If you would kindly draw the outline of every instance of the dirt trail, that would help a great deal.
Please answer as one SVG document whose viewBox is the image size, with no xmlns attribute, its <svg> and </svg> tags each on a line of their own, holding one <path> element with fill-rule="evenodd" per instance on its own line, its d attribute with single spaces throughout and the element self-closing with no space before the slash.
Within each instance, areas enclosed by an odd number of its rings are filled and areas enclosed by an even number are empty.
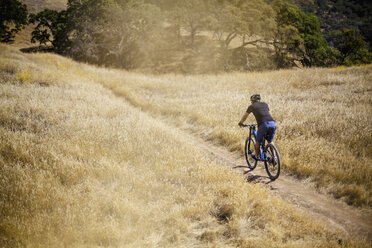
<svg viewBox="0 0 372 248">
<path fill-rule="evenodd" d="M 335 199 L 331 196 L 322 194 L 318 192 L 307 183 L 299 181 L 290 176 L 284 175 L 283 170 L 277 181 L 271 181 L 264 168 L 263 162 L 259 162 L 256 168 L 252 171 L 248 168 L 244 157 L 236 153 L 232 153 L 225 148 L 207 141 L 202 138 L 198 135 L 186 128 L 181 129 L 171 124 L 167 121 L 156 118 L 171 128 L 178 130 L 179 134 L 185 138 L 191 144 L 205 151 L 214 159 L 235 171 L 242 174 L 246 177 L 247 182 L 254 183 L 260 183 L 268 186 L 273 193 L 278 195 L 283 199 L 295 205 L 298 209 L 315 218 L 322 221 L 329 226 L 351 236 L 365 239 L 372 244 L 372 211 L 368 209 L 363 211 L 352 207 L 341 201 Z M 120 94 L 115 94 L 119 97 L 126 101 L 135 108 L 141 108 L 137 106 Z"/>
<path fill-rule="evenodd" d="M 273 193 L 277 194 L 289 202 L 295 205 L 300 210 L 317 219 L 321 220 L 332 228 L 337 229 L 348 235 L 355 236 L 366 239 L 372 243 L 372 216 L 371 212 L 358 210 L 349 206 L 345 203 L 335 199 L 331 196 L 318 193 L 315 189 L 289 176 L 284 175 L 282 171 L 278 179 L 272 182 L 265 171 L 263 162 L 259 162 L 255 170 L 251 171 L 246 165 L 245 158 L 235 153 L 230 152 L 225 148 L 206 141 L 188 131 L 178 129 L 180 134 L 186 138 L 191 144 L 207 152 L 214 158 L 225 165 L 243 174 L 249 183 L 260 183 L 268 186 Z"/>
</svg>

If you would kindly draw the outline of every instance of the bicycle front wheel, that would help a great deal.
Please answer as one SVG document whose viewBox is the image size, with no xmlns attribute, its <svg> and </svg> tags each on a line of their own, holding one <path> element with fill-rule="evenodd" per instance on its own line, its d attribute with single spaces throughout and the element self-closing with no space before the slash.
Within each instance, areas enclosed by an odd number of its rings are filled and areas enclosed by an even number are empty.
<svg viewBox="0 0 372 248">
<path fill-rule="evenodd" d="M 271 180 L 274 180 L 278 178 L 279 177 L 281 164 L 280 157 L 279 153 L 277 149 L 274 145 L 270 144 L 268 144 L 265 149 L 266 157 L 265 162 L 264 160 L 266 170 Z"/>
<path fill-rule="evenodd" d="M 247 138 L 245 144 L 245 155 L 246 161 L 248 165 L 248 167 L 252 170 L 256 168 L 257 164 L 257 160 L 253 159 L 251 154 L 254 154 L 255 140 L 251 138 Z"/>
</svg>

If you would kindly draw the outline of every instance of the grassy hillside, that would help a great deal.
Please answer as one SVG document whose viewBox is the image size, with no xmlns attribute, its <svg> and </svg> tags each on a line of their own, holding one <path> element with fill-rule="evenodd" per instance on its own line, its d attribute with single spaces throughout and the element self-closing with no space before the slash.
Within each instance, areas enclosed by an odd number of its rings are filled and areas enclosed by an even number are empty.
<svg viewBox="0 0 372 248">
<path fill-rule="evenodd" d="M 27 8 L 30 13 L 36 13 L 41 11 L 46 8 L 51 9 L 57 10 L 61 10 L 65 9 L 67 4 L 67 0 L 21 0 L 21 2 L 27 5 Z"/>
<path fill-rule="evenodd" d="M 19 246 L 34 247 L 122 246 L 137 247 L 237 247 L 335 247 L 341 237 L 343 247 L 360 247 L 367 244 L 351 240 L 325 228 L 322 224 L 298 212 L 291 206 L 274 196 L 263 186 L 246 183 L 242 176 L 216 163 L 208 155 L 189 144 L 175 130 L 144 113 L 101 85 L 117 81 L 118 85 L 140 85 L 150 79 L 146 76 L 119 71 L 103 69 L 76 63 L 68 59 L 49 54 L 25 55 L 7 46 L 1 45 L 0 54 L 0 203 L 0 246 L 13 247 Z M 163 92 L 165 101 L 169 100 L 164 93 L 168 91 L 176 94 L 176 88 L 169 88 L 164 78 L 157 78 L 141 90 Z M 208 90 L 210 83 L 203 87 L 191 78 L 183 78 L 182 84 L 175 84 L 175 87 L 184 87 L 182 97 L 191 96 L 185 84 L 189 82 L 189 88 Z M 218 128 L 211 135 L 219 131 L 217 122 L 210 121 L 210 127 Z M 211 117 L 218 109 L 205 113 Z M 181 78 L 169 76 L 171 80 Z M 237 139 L 240 131 L 235 130 Z M 210 82 L 208 78 L 198 78 Z M 187 112 L 183 118 L 189 119 Z M 133 95 L 131 101 L 136 101 Z"/>
<path fill-rule="evenodd" d="M 128 99 L 135 105 L 155 114 L 167 116 L 172 121 L 200 133 L 204 136 L 236 151 L 243 151 L 243 143 L 248 131 L 238 128 L 237 124 L 249 104 L 249 97 L 254 93 L 260 93 L 264 101 L 269 104 L 273 117 L 277 122 L 278 128 L 275 140 L 283 159 L 284 171 L 302 178 L 311 178 L 321 190 L 325 190 L 353 205 L 372 207 L 372 164 L 372 65 L 363 67 L 324 69 L 288 70 L 258 73 L 236 73 L 219 75 L 189 76 L 168 75 L 164 76 L 146 76 L 138 74 L 118 74 L 108 80 L 102 76 L 102 83 Z M 256 122 L 252 115 L 247 122 Z"/>
</svg>

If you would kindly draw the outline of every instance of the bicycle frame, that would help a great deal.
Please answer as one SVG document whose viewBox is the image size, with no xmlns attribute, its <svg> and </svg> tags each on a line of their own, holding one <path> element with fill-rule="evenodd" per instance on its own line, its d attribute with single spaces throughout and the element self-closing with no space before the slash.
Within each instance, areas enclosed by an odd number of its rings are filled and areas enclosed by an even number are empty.
<svg viewBox="0 0 372 248">
<path fill-rule="evenodd" d="M 259 152 L 260 152 L 260 157 L 261 161 L 263 161 L 267 159 L 267 156 L 265 150 L 265 140 L 264 138 L 262 143 L 261 141 Z M 257 143 L 257 134 L 256 125 L 249 125 L 250 128 L 249 139 L 250 140 L 252 133 Z"/>
<path fill-rule="evenodd" d="M 259 151 L 259 158 L 254 157 L 255 144 L 257 144 L 257 132 L 256 128 L 257 124 L 251 124 L 247 125 L 243 124 L 239 124 L 240 126 L 245 127 L 250 127 L 249 134 L 246 140 L 245 145 L 245 156 L 248 167 L 252 170 L 254 170 L 256 166 L 258 161 L 263 161 L 265 165 L 266 170 L 271 180 L 275 180 L 278 178 L 280 171 L 280 163 L 281 165 L 279 153 L 276 147 L 272 144 L 266 144 L 266 136 L 260 144 Z M 251 157 L 254 161 L 251 161 Z M 254 140 L 253 137 L 251 137 L 254 136 Z"/>
</svg>

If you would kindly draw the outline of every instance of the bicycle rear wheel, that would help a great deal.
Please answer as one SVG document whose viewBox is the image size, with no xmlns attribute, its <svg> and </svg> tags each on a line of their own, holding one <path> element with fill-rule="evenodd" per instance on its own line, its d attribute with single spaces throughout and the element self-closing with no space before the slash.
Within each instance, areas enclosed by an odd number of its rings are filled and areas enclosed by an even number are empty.
<svg viewBox="0 0 372 248">
<path fill-rule="evenodd" d="M 246 161 L 248 165 L 248 166 L 252 171 L 257 165 L 257 160 L 253 159 L 251 154 L 255 153 L 254 152 L 255 143 L 254 138 L 253 140 L 251 136 L 250 140 L 249 138 L 246 139 L 245 146 L 245 155 Z"/>
<path fill-rule="evenodd" d="M 279 177 L 281 164 L 280 157 L 279 153 L 277 149 L 274 145 L 270 144 L 268 144 L 265 149 L 266 157 L 265 162 L 264 160 L 266 170 L 271 180 L 274 180 L 278 178 Z"/>
</svg>

